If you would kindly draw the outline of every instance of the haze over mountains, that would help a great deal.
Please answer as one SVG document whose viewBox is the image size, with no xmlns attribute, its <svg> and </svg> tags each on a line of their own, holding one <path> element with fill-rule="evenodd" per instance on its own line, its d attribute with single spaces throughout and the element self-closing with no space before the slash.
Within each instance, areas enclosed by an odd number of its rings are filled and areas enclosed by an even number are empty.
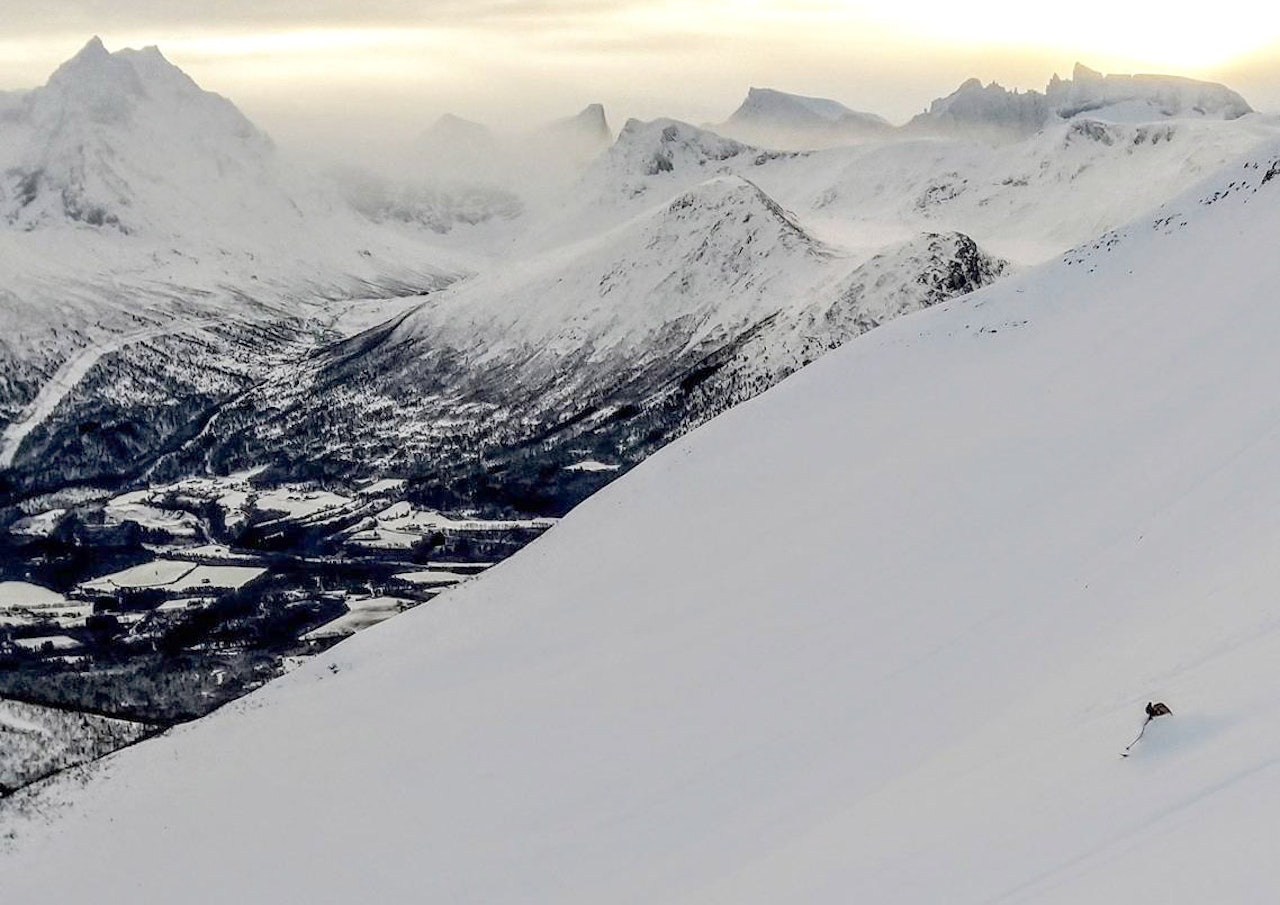
<svg viewBox="0 0 1280 905">
<path fill-rule="evenodd" d="M 1082 67 L 1041 94 L 970 81 L 902 127 L 834 101 L 756 88 L 721 127 L 628 119 L 615 137 L 600 105 L 519 136 L 454 116 L 429 124 L 397 165 L 313 175 L 296 166 L 226 100 L 199 87 L 154 50 L 108 52 L 96 38 L 37 90 L 0 98 L 0 528 L 54 526 L 83 508 L 146 509 L 148 488 L 210 483 L 200 517 L 169 514 L 189 536 L 218 524 L 217 558 L 235 563 L 264 524 L 277 529 L 260 572 L 285 562 L 305 578 L 276 595 L 286 609 L 313 594 L 348 554 L 309 546 L 315 536 L 404 534 L 388 556 L 433 555 L 441 510 L 520 523 L 573 511 L 544 537 L 492 570 L 329 651 L 246 701 L 0 803 L 0 901 L 64 901 L 907 902 L 1249 901 L 1277 884 L 1266 828 L 1280 791 L 1273 683 L 1277 459 L 1275 237 L 1280 226 L 1280 126 L 1225 87 L 1165 76 L 1104 76 Z M 1173 705 L 1127 762 L 1118 759 L 1149 699 Z M 196 539 L 154 541 L 112 556 L 188 555 Z M 388 608 L 385 572 L 361 562 L 368 599 Z M 51 528 L 27 567 L 63 542 Z"/>
</svg>

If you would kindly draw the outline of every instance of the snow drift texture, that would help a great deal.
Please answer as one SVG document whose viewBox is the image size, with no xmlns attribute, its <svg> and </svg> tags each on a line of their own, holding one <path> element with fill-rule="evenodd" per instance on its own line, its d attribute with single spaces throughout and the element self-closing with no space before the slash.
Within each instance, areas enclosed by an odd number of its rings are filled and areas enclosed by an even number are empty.
<svg viewBox="0 0 1280 905">
<path fill-rule="evenodd" d="M 118 757 L 98 782 L 53 791 L 77 805 L 75 821 L 23 828 L 0 874 L 3 901 L 206 902 L 932 902 L 1263 901 L 1280 882 L 1269 832 L 1280 800 L 1280 698 L 1275 689 L 1280 419 L 1275 237 L 1280 227 L 1280 147 L 1140 222 L 1021 277 L 881 327 L 652 457 L 512 560 L 427 607 L 373 629 L 231 709 Z M 1153 696 L 1173 706 L 1127 761 L 1119 758 Z"/>
</svg>

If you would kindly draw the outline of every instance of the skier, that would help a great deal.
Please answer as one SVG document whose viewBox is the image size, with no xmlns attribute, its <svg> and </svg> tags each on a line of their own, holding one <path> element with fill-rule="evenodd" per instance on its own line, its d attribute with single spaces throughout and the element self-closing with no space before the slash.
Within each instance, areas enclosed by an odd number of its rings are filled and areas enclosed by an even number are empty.
<svg viewBox="0 0 1280 905">
<path fill-rule="evenodd" d="M 1158 716 L 1171 715 L 1172 711 L 1167 705 L 1162 702 L 1152 702 L 1148 701 L 1145 708 L 1146 718 L 1138 735 L 1122 752 L 1122 757 L 1127 757 L 1131 748 L 1141 740 L 1149 723 Z"/>
</svg>

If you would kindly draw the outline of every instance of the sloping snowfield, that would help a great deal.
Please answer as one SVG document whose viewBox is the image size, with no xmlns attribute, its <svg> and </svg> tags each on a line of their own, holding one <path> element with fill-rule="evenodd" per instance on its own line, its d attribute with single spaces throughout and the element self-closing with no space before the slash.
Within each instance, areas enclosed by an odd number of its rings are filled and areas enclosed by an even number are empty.
<svg viewBox="0 0 1280 905">
<path fill-rule="evenodd" d="M 1127 230 L 1029 274 L 877 329 L 652 457 L 511 560 L 430 604 L 363 634 L 227 710 L 121 755 L 86 788 L 53 787 L 44 802 L 72 801 L 74 819 L 16 825 L 15 851 L 0 864 L 2 902 L 210 902 L 900 903 L 1267 902 L 1280 886 L 1272 830 L 1280 803 L 1280 614 L 1280 479 L 1279 310 L 1280 148 Z M 1127 760 L 1119 758 L 1152 698 L 1171 705 Z"/>
</svg>

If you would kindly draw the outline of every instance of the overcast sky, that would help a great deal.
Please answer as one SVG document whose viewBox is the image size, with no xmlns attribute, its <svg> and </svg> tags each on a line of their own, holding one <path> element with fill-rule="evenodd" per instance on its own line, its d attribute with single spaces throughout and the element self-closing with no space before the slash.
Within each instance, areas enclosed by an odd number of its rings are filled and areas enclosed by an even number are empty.
<svg viewBox="0 0 1280 905">
<path fill-rule="evenodd" d="M 823 96 L 902 122 L 971 75 L 1011 87 L 1042 89 L 1053 71 L 1066 76 L 1077 59 L 1103 71 L 1159 71 L 1225 81 L 1261 109 L 1280 112 L 1280 4 L 1266 9 L 1255 0 L 1219 0 L 1195 16 L 1177 13 L 1172 3 L 1074 0 L 1059 4 L 1006 0 L 897 0 L 875 3 L 803 0 L 197 0 L 3 0 L 3 29 L 0 33 L 0 89 L 37 86 L 92 35 L 100 35 L 110 49 L 156 44 L 204 87 L 228 96 L 283 144 L 330 138 L 347 147 L 415 134 L 445 111 L 514 129 L 572 113 L 594 100 L 605 103 L 615 130 L 626 117 L 668 115 L 696 122 L 723 121 L 752 85 Z"/>
</svg>

